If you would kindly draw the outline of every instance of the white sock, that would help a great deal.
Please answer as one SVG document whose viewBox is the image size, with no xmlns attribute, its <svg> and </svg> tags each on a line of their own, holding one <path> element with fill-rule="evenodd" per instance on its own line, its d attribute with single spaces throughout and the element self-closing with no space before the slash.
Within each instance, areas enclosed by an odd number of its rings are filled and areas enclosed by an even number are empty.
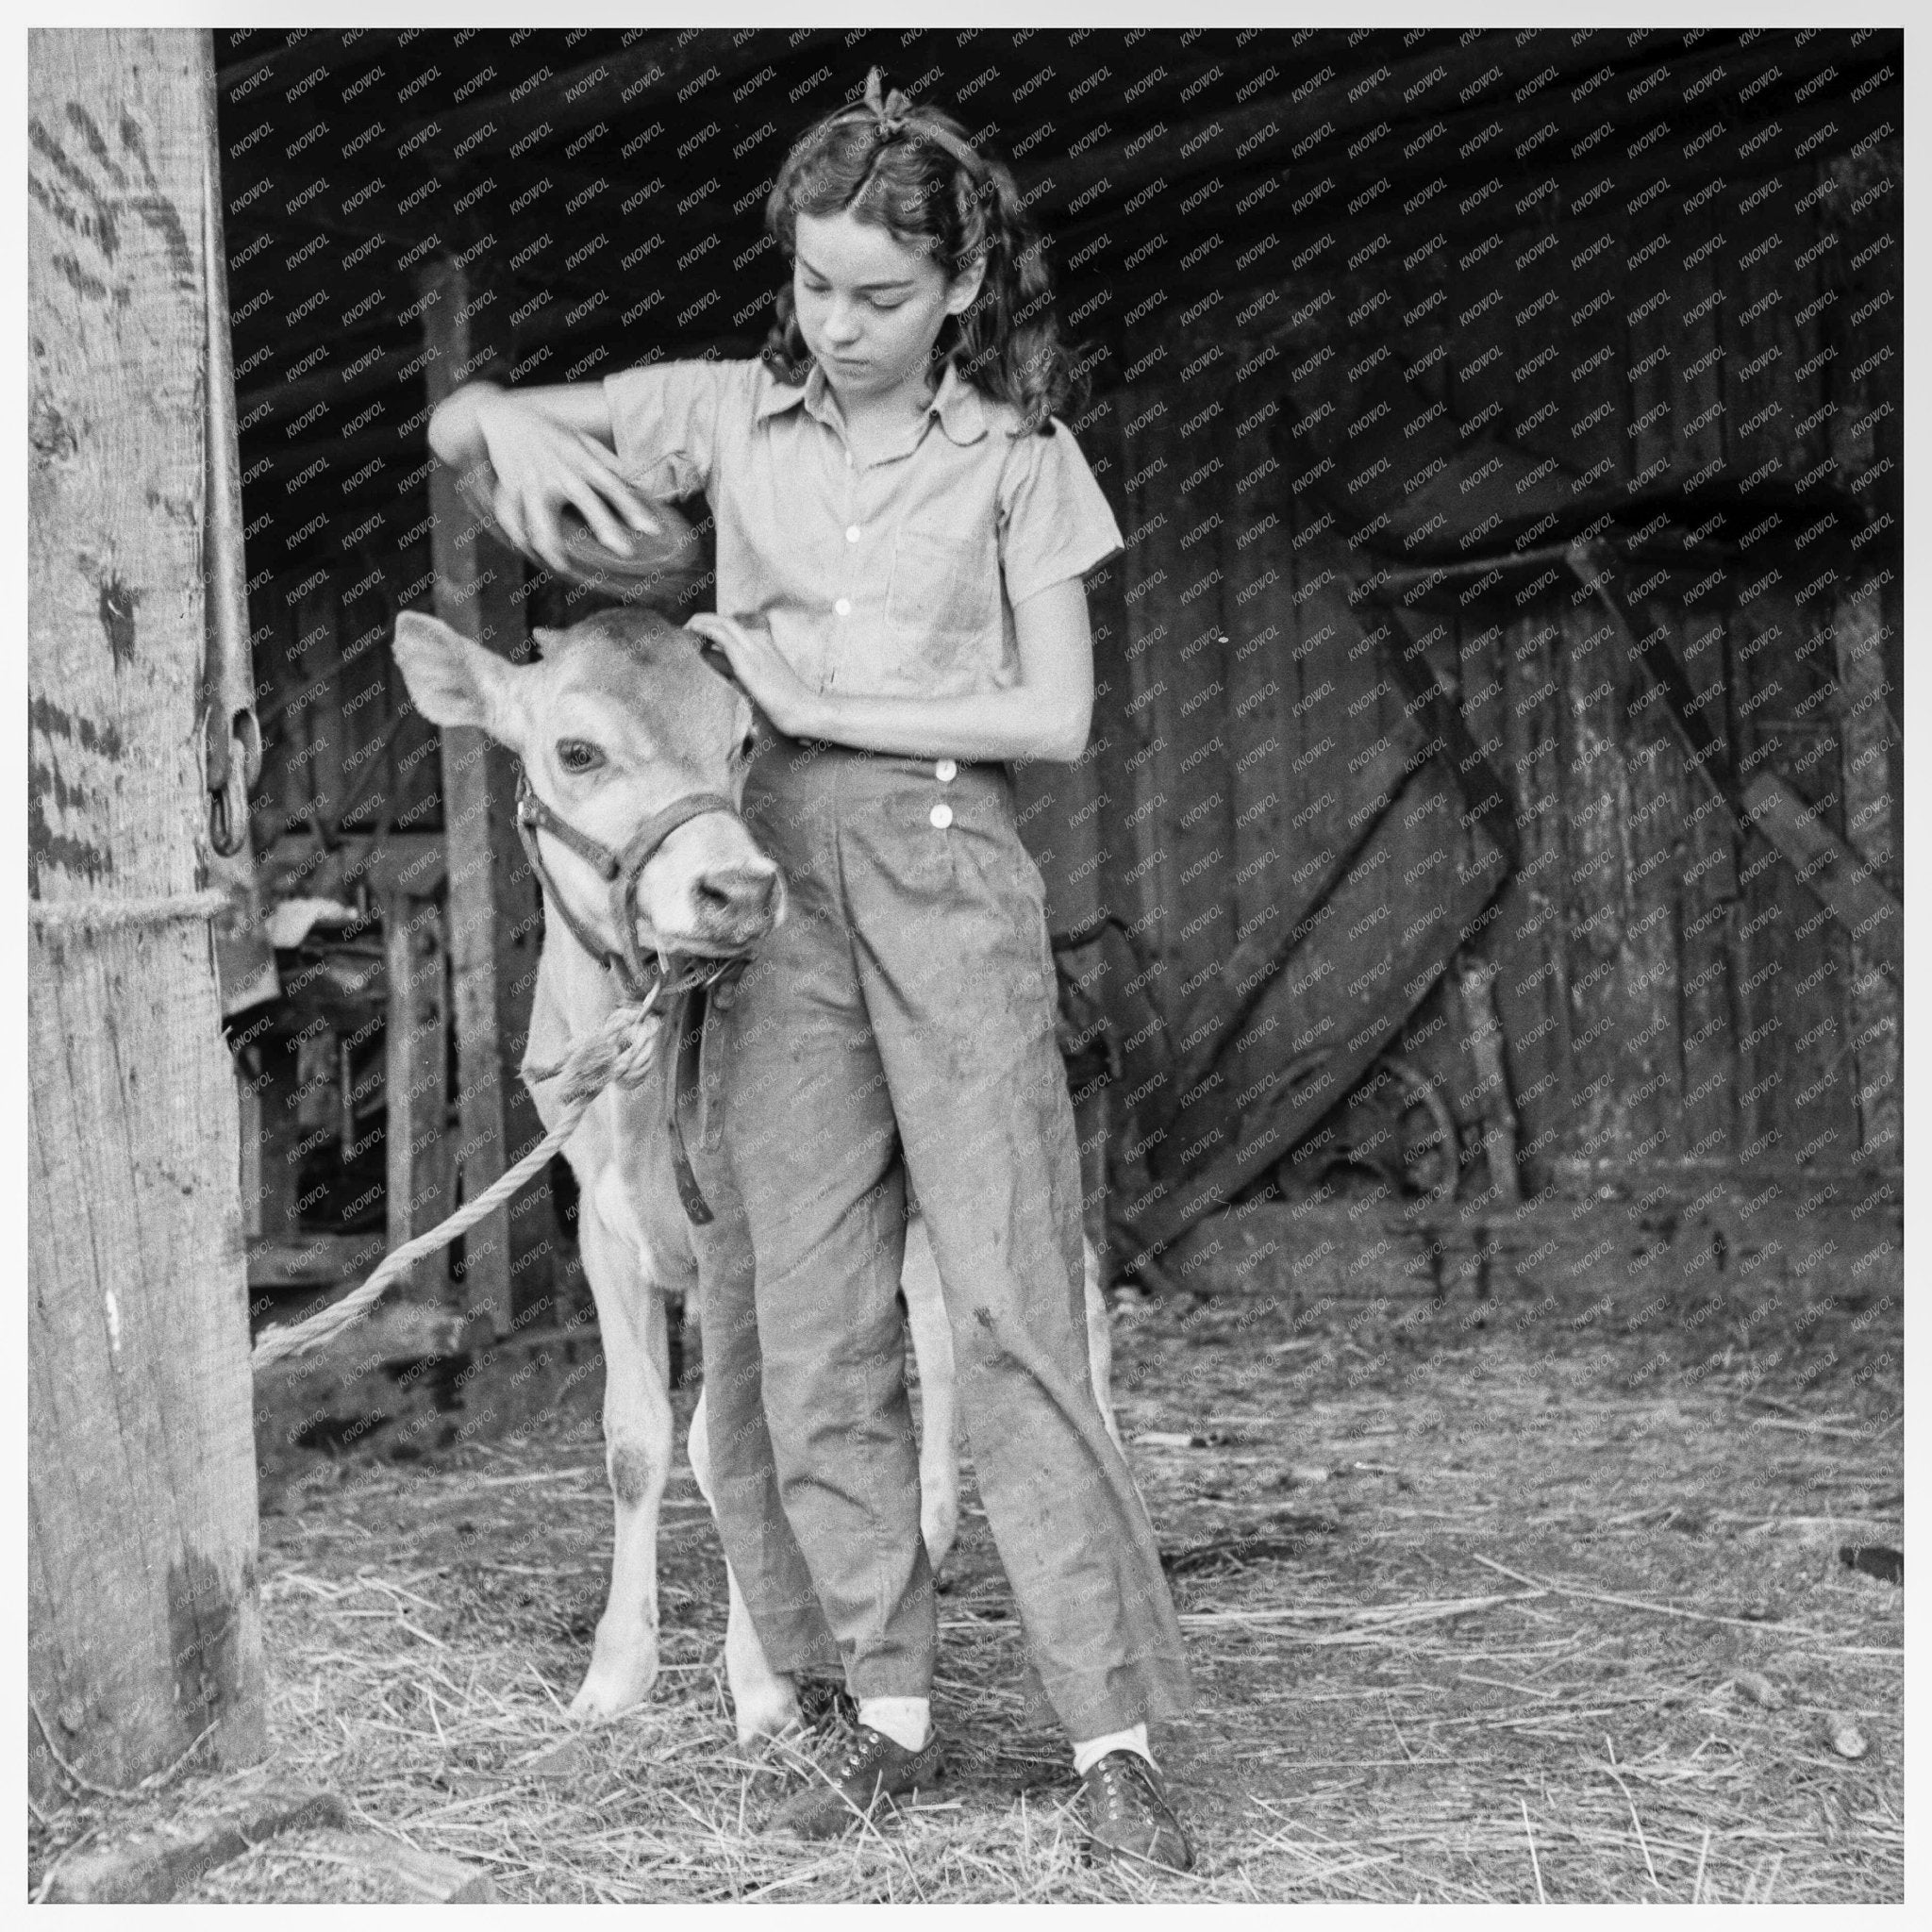
<svg viewBox="0 0 1932 1932">
<path fill-rule="evenodd" d="M 1151 1764 L 1155 1762 L 1149 1748 L 1146 1724 L 1142 1722 L 1128 1729 L 1075 1742 L 1074 1746 L 1074 1772 L 1080 1776 L 1104 1756 L 1114 1750 L 1130 1750 L 1141 1756 Z"/>
<path fill-rule="evenodd" d="M 894 1697 L 865 1697 L 858 1700 L 858 1723 L 889 1738 L 910 1752 L 924 1748 L 930 1736 L 930 1701 L 924 1697 L 898 1696 Z"/>
</svg>

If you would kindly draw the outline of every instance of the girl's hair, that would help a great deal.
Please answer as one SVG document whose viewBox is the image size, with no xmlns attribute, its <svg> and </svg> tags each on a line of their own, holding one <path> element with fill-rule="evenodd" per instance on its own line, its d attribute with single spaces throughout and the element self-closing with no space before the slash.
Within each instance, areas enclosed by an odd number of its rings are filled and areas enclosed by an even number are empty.
<svg viewBox="0 0 1932 1932">
<path fill-rule="evenodd" d="M 828 216 L 847 209 L 933 261 L 951 281 L 984 258 L 982 288 L 968 310 L 945 317 L 935 342 L 931 373 L 937 379 L 947 362 L 986 395 L 1017 407 L 1024 432 L 1050 433 L 1049 415 L 1070 416 L 1085 405 L 1089 385 L 1058 337 L 1043 241 L 1025 213 L 1007 163 L 973 146 L 959 121 L 927 102 L 909 104 L 896 89 L 881 99 L 879 69 L 874 68 L 863 99 L 824 116 L 798 140 L 781 166 L 767 199 L 764 226 L 791 262 L 795 256 L 797 216 Z M 761 358 L 781 381 L 801 383 L 814 360 L 797 323 L 792 285 L 786 280 Z"/>
</svg>

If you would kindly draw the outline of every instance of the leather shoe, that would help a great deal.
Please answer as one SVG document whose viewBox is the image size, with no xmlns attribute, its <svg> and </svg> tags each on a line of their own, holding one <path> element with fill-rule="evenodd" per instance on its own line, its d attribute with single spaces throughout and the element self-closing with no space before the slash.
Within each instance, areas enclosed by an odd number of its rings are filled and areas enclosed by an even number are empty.
<svg viewBox="0 0 1932 1932">
<path fill-rule="evenodd" d="M 1107 1753 L 1083 1774 L 1077 1815 L 1088 1839 L 1091 1857 L 1133 1858 L 1177 1871 L 1191 1870 L 1194 1860 L 1191 1845 L 1154 1765 L 1140 1753 L 1123 1749 Z"/>
<path fill-rule="evenodd" d="M 783 1801 L 765 1823 L 767 1832 L 791 1832 L 808 1839 L 833 1838 L 853 1830 L 882 1808 L 891 1808 L 893 1800 L 938 1782 L 943 1774 L 944 1749 L 937 1731 L 921 1750 L 911 1752 L 874 1729 L 860 1725 L 854 1740 L 828 1768 L 814 1768 L 809 1782 Z"/>
</svg>

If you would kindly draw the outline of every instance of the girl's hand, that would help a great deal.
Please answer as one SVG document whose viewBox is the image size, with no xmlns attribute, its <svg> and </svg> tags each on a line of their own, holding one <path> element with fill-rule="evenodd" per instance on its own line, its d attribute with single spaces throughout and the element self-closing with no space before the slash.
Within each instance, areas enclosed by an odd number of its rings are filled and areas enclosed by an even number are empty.
<svg viewBox="0 0 1932 1932">
<path fill-rule="evenodd" d="M 593 436 L 558 422 L 507 391 L 490 391 L 477 397 L 475 419 L 497 479 L 491 508 L 515 546 L 563 576 L 572 575 L 558 511 L 567 502 L 579 511 L 599 541 L 621 556 L 632 554 L 625 524 L 646 534 L 659 528 L 645 501 L 621 473 L 615 453 Z"/>
<path fill-rule="evenodd" d="M 823 700 L 799 677 L 774 643 L 768 630 L 749 628 L 719 614 L 702 611 L 688 619 L 685 627 L 717 643 L 724 652 L 736 676 L 758 708 L 780 732 L 792 737 L 817 736 L 824 715 Z"/>
</svg>

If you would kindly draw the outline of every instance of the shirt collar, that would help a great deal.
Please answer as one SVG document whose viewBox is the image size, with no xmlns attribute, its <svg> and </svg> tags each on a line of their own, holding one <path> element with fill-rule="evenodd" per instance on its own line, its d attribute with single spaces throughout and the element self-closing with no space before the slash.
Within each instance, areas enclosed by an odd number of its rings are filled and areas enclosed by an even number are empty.
<svg viewBox="0 0 1932 1932">
<path fill-rule="evenodd" d="M 937 391 L 927 407 L 927 414 L 937 413 L 947 437 L 962 446 L 979 441 L 988 431 L 983 399 L 976 390 L 959 376 L 953 361 L 944 363 Z M 802 402 L 814 418 L 830 425 L 835 421 L 823 367 L 814 360 L 801 386 L 774 380 L 756 409 L 758 419 L 776 414 Z"/>
<path fill-rule="evenodd" d="M 929 412 L 938 412 L 946 434 L 957 443 L 967 444 L 976 441 L 987 433 L 984 401 L 979 391 L 971 384 L 960 377 L 954 362 L 949 358 L 944 365 L 935 396 L 928 408 Z"/>
</svg>

